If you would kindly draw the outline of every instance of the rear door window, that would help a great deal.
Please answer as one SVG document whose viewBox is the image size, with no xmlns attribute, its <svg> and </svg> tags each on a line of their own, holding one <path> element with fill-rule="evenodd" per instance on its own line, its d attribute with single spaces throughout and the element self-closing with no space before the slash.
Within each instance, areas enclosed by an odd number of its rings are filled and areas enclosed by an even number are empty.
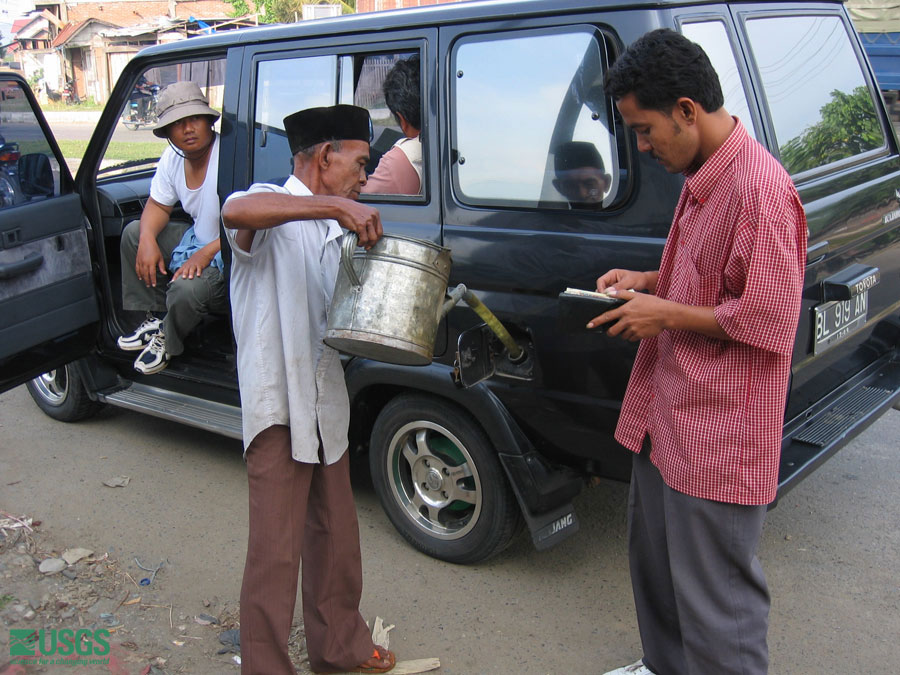
<svg viewBox="0 0 900 675">
<path fill-rule="evenodd" d="M 852 46 L 847 24 L 837 15 L 805 16 L 796 15 L 752 18 L 746 22 L 747 35 L 772 121 L 781 162 L 793 176 L 884 148 L 886 143 L 883 129 L 860 61 Z"/>
<path fill-rule="evenodd" d="M 702 47 L 708 56 L 719 78 L 724 98 L 724 107 L 730 114 L 739 118 L 750 135 L 755 138 L 756 134 L 749 108 L 743 82 L 729 34 L 723 21 L 717 20 L 693 21 L 682 25 L 682 33 L 688 38 Z"/>
<path fill-rule="evenodd" d="M 336 105 L 337 98 L 338 58 L 332 55 L 274 59 L 258 62 L 255 97 L 254 128 L 253 182 L 270 182 L 283 183 L 292 172 L 291 156 L 283 122 L 284 117 L 306 108 Z"/>
<path fill-rule="evenodd" d="M 373 123 L 373 139 L 370 149 L 370 161 L 366 168 L 369 175 L 374 171 L 381 157 L 403 136 L 397 121 L 388 109 L 382 89 L 386 75 L 398 61 L 420 53 L 416 50 L 387 51 L 340 54 L 280 56 L 258 61 L 254 105 L 254 127 L 252 177 L 253 182 L 283 183 L 292 172 L 292 159 L 283 123 L 283 118 L 301 109 L 342 104 L 352 104 L 368 109 Z M 419 195 L 379 195 L 379 201 L 424 201 Z"/>
<path fill-rule="evenodd" d="M 522 31 L 463 38 L 455 45 L 452 55 L 452 135 L 454 188 L 461 202 L 476 205 L 599 210 L 615 202 L 622 189 L 612 102 L 602 87 L 608 60 L 601 36 L 593 26 L 578 26 L 550 31 Z"/>
</svg>

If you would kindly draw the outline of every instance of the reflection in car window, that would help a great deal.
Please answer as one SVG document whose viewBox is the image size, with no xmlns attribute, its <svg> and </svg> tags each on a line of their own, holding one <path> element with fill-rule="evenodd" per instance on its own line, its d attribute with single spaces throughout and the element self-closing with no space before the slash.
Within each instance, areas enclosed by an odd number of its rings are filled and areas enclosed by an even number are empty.
<svg viewBox="0 0 900 675">
<path fill-rule="evenodd" d="M 283 118 L 304 108 L 336 105 L 337 57 L 332 55 L 262 61 L 258 64 L 254 120 L 253 182 L 282 182 L 291 174 L 291 156 L 283 124 Z M 301 81 L 304 86 L 296 86 Z"/>
<path fill-rule="evenodd" d="M 60 193 L 60 166 L 19 82 L 11 80 L 0 80 L 0 109 L 3 113 L 0 117 L 0 210 L 52 197 Z"/>
<path fill-rule="evenodd" d="M 454 178 L 462 201 L 478 204 L 556 208 L 600 209 L 614 200 L 620 182 L 611 104 L 602 87 L 606 58 L 594 30 L 588 28 L 559 33 L 507 33 L 461 41 L 454 52 L 453 141 L 457 159 Z"/>
<path fill-rule="evenodd" d="M 751 136 L 756 138 L 743 84 L 733 49 L 723 22 L 716 20 L 693 22 L 683 25 L 682 30 L 684 35 L 701 46 L 708 56 L 719 78 L 724 97 L 724 107 L 730 114 L 739 118 Z"/>
<path fill-rule="evenodd" d="M 110 140 L 98 171 L 98 178 L 103 179 L 139 174 L 152 174 L 167 144 L 165 139 L 156 137 L 151 131 L 157 126 L 157 111 L 156 107 L 160 92 L 168 85 L 178 81 L 195 81 L 207 97 L 211 108 L 221 111 L 224 91 L 225 59 L 214 59 L 169 64 L 148 69 L 139 75 L 119 116 L 119 121 Z M 215 125 L 218 131 L 220 122 Z"/>
<path fill-rule="evenodd" d="M 872 98 L 843 21 L 837 16 L 791 16 L 753 19 L 747 23 L 750 42 L 774 125 L 781 161 L 790 174 L 794 174 L 883 147 L 885 140 Z"/>
</svg>

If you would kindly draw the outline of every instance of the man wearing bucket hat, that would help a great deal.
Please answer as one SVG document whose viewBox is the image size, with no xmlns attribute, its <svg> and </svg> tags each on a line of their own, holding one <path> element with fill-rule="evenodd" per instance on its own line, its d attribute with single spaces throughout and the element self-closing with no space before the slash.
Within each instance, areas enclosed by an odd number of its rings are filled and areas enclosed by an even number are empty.
<svg viewBox="0 0 900 675">
<path fill-rule="evenodd" d="M 221 212 L 233 253 L 231 300 L 243 418 L 243 434 L 249 486 L 249 540 L 240 600 L 242 674 L 295 674 L 288 650 L 301 557 L 303 614 L 310 668 L 315 672 L 386 672 L 395 666 L 394 654 L 374 644 L 359 611 L 362 577 L 358 524 L 349 477 L 348 438 L 349 402 L 338 353 L 322 342 L 339 263 L 341 227 L 357 233 L 361 244 L 372 246 L 383 234 L 378 211 L 356 201 L 365 182 L 372 122 L 366 109 L 345 105 L 303 110 L 285 118 L 284 124 L 293 160 L 293 174 L 283 185 L 257 184 L 228 198 Z"/>
<path fill-rule="evenodd" d="M 146 319 L 132 333 L 119 337 L 118 346 L 124 350 L 140 352 L 135 361 L 135 369 L 146 375 L 164 370 L 170 358 L 183 352 L 185 338 L 207 313 L 227 313 L 228 309 L 219 238 L 219 201 L 217 190 L 218 137 L 211 127 L 220 114 L 211 108 L 197 83 L 186 81 L 172 83 L 161 92 L 158 103 L 159 118 L 153 134 L 170 142 L 161 157 L 151 184 L 150 194 L 139 221 L 132 222 L 122 231 L 121 243 L 123 309 L 145 311 Z M 174 206 L 179 202 L 194 224 L 170 220 Z"/>
</svg>

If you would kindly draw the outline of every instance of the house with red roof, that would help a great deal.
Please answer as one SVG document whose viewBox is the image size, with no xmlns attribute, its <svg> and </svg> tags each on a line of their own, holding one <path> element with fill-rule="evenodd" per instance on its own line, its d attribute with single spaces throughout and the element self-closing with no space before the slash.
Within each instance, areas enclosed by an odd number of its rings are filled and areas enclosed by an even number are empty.
<svg viewBox="0 0 900 675">
<path fill-rule="evenodd" d="M 11 32 L 13 41 L 7 49 L 22 65 L 26 78 L 32 79 L 42 74 L 42 84 L 38 93 L 55 99 L 69 83 L 77 100 L 92 98 L 100 103 L 106 100 L 125 64 L 143 47 L 164 42 L 183 39 L 212 30 L 232 29 L 257 24 L 256 16 L 236 18 L 228 16 L 234 10 L 226 0 L 70 0 L 66 2 L 36 3 L 34 12 L 13 22 Z"/>
</svg>

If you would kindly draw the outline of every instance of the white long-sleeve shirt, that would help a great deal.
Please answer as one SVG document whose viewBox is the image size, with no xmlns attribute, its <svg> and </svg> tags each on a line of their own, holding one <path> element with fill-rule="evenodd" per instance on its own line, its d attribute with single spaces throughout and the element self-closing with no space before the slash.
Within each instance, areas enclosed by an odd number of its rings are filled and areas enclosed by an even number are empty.
<svg viewBox="0 0 900 675">
<path fill-rule="evenodd" d="M 273 228 L 256 231 L 250 251 L 242 250 L 235 240 L 237 230 L 225 229 L 234 254 L 230 285 L 233 325 L 237 343 L 238 374 L 243 415 L 243 436 L 245 449 L 259 432 L 273 425 L 289 425 L 291 429 L 292 455 L 295 460 L 307 463 L 318 463 L 319 437 L 322 442 L 325 464 L 331 464 L 339 460 L 348 446 L 349 401 L 338 352 L 323 343 L 329 309 L 339 266 L 341 229 L 335 220 L 290 221 Z M 266 192 L 304 196 L 313 194 L 300 180 L 292 175 L 284 185 L 253 184 L 248 191 L 232 194 L 228 200 L 247 194 Z"/>
</svg>

